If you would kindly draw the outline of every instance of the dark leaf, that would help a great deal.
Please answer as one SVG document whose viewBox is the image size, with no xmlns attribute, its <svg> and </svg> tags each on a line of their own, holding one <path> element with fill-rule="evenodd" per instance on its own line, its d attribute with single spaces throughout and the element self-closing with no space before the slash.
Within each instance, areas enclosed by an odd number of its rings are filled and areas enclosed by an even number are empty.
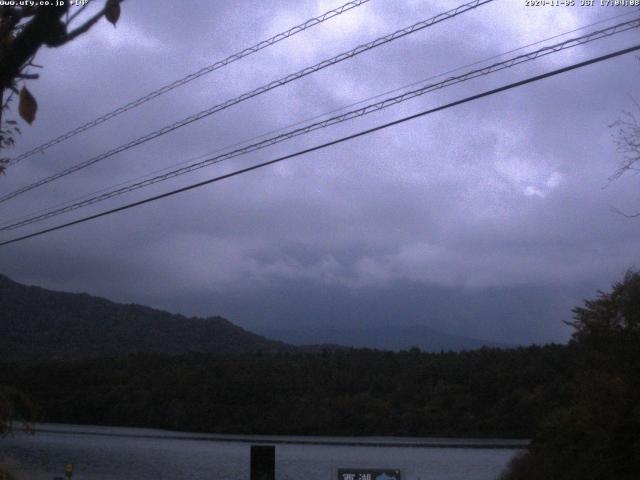
<svg viewBox="0 0 640 480">
<path fill-rule="evenodd" d="M 33 96 L 26 87 L 22 87 L 20 91 L 19 98 L 19 114 L 26 122 L 30 124 L 34 121 L 37 109 L 37 102 Z"/>
<path fill-rule="evenodd" d="M 105 8 L 105 18 L 111 23 L 115 26 L 120 16 L 120 0 L 107 0 Z"/>
</svg>

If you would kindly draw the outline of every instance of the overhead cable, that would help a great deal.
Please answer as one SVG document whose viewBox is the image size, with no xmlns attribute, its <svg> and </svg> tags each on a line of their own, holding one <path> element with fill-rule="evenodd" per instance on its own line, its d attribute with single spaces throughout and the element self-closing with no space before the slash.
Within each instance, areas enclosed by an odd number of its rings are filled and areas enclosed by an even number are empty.
<svg viewBox="0 0 640 480">
<path fill-rule="evenodd" d="M 99 218 L 172 196 L 226 179 L 297 157 L 354 139 L 424 116 L 512 89 L 544 79 L 640 50 L 640 44 L 597 57 L 565 67 L 496 88 L 408 116 L 331 141 L 271 160 L 203 181 L 105 211 L 9 240 L 0 242 L 0 246 L 4 246 Z"/>
<path fill-rule="evenodd" d="M 328 11 L 316 17 L 310 19 L 283 32 L 277 34 L 252 46 L 244 49 L 188 75 L 163 86 L 139 98 L 113 110 L 97 118 L 27 151 L 11 159 L 9 165 L 14 164 L 35 154 L 43 152 L 47 149 L 109 120 L 121 114 L 205 75 L 255 53 L 348 11 L 370 1 L 371 0 L 352 0 L 337 8 Z"/>
<path fill-rule="evenodd" d="M 478 69 L 409 91 L 318 122 L 307 125 L 232 151 L 202 160 L 171 171 L 70 204 L 59 208 L 55 208 L 44 213 L 1 226 L 0 231 L 8 231 L 63 214 L 84 207 L 145 187 L 236 157 L 256 151 L 307 133 L 382 110 L 425 94 L 479 77 L 484 76 L 570 48 L 600 39 L 609 37 L 640 26 L 640 17 L 608 28 L 599 30 L 524 54 Z"/>
<path fill-rule="evenodd" d="M 494 0 L 475 0 L 453 9 L 371 41 L 341 54 L 271 82 L 265 85 L 202 111 L 129 142 L 114 148 L 80 163 L 4 195 L 0 197 L 0 203 L 5 202 L 22 194 L 99 162 L 124 151 L 161 136 L 232 106 L 301 78 L 375 48 L 424 29 L 438 23 L 455 17 Z"/>
</svg>

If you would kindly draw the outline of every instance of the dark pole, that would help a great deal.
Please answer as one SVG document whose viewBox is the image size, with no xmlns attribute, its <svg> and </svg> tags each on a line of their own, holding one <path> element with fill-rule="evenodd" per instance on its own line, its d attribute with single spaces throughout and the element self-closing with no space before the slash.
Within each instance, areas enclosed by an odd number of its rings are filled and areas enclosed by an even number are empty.
<svg viewBox="0 0 640 480">
<path fill-rule="evenodd" d="M 251 457 L 250 480 L 275 480 L 275 446 L 269 445 L 251 445 Z"/>
</svg>

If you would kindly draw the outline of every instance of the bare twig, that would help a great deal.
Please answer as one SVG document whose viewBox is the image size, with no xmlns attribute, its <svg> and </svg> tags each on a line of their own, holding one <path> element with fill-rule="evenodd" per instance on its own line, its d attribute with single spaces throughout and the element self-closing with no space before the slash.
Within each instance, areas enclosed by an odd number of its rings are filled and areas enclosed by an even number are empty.
<svg viewBox="0 0 640 480">
<path fill-rule="evenodd" d="M 629 214 L 622 211 L 616 207 L 614 206 L 610 206 L 610 209 L 615 213 L 630 219 L 635 218 L 639 218 L 640 216 L 640 212 L 637 212 L 633 214 Z"/>
<path fill-rule="evenodd" d="M 627 172 L 635 169 L 637 164 L 640 164 L 640 123 L 634 113 L 628 111 L 624 111 L 619 119 L 609 127 L 615 130 L 613 134 L 613 139 L 616 145 L 616 151 L 624 156 L 617 170 L 609 179 L 610 182 L 619 178 Z M 633 102 L 638 105 L 634 98 Z"/>
<path fill-rule="evenodd" d="M 66 23 L 67 26 L 69 26 L 73 21 L 89 4 L 89 2 L 87 2 L 76 10 L 76 12 L 69 17 Z"/>
</svg>

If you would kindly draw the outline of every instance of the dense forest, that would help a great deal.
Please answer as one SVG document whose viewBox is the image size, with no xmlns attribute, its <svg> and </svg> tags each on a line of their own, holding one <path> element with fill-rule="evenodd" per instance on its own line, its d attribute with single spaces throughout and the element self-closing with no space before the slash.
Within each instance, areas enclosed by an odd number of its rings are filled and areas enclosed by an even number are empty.
<svg viewBox="0 0 640 480">
<path fill-rule="evenodd" d="M 403 435 L 494 436 L 529 437 L 546 412 L 567 402 L 569 381 L 572 375 L 572 350 L 564 345 L 507 350 L 487 349 L 458 353 L 423 353 L 416 349 L 399 353 L 368 350 L 331 351 L 315 354 L 262 354 L 231 356 L 192 354 L 182 356 L 132 355 L 125 358 L 67 362 L 59 361 L 35 364 L 0 364 L 0 384 L 19 387 L 40 407 L 40 420 L 56 422 L 157 427 L 190 431 L 277 434 Z"/>
</svg>

